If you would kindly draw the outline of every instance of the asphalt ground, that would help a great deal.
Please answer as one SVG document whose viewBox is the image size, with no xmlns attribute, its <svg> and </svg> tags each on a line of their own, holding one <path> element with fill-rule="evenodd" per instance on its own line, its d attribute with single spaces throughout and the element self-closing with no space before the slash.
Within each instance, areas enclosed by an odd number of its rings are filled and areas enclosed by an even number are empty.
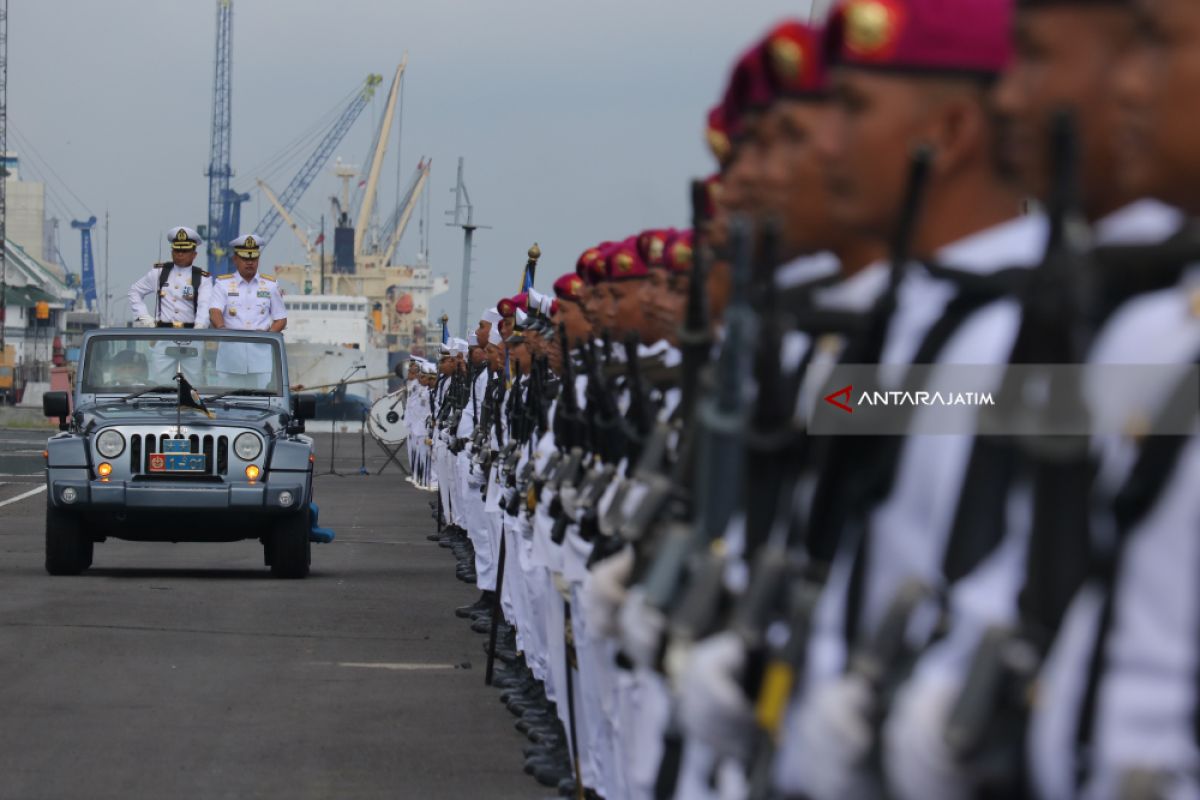
<svg viewBox="0 0 1200 800">
<path fill-rule="evenodd" d="M 494 690 L 484 686 L 482 639 L 451 613 L 478 596 L 473 588 L 455 580 L 451 553 L 424 539 L 434 528 L 427 502 L 436 495 L 413 490 L 393 464 L 377 476 L 386 459 L 373 440 L 367 440 L 367 476 L 360 476 L 360 438 L 339 434 L 333 467 L 347 476 L 322 475 L 315 481 L 321 524 L 337 531 L 336 543 L 313 546 L 312 576 L 300 582 L 270 579 L 257 542 L 212 545 L 109 542 L 96 545 L 94 567 L 81 577 L 51 578 L 43 570 L 44 487 L 41 432 L 0 430 L 0 798 L 524 798 L 548 796 L 522 770 L 521 737 Z M 329 470 L 329 435 L 318 435 L 318 472 Z"/>
</svg>

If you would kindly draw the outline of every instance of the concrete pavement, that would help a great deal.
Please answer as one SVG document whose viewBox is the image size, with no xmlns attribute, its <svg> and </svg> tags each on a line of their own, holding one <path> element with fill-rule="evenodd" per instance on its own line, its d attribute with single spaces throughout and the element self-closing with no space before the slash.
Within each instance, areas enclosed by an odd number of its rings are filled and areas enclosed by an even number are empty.
<svg viewBox="0 0 1200 800">
<path fill-rule="evenodd" d="M 494 690 L 484 686 L 481 639 L 451 613 L 454 607 L 475 600 L 476 592 L 454 579 L 454 560 L 424 536 L 433 529 L 425 495 L 409 487 L 393 464 L 382 476 L 358 477 L 359 439 L 339 435 L 335 467 L 353 477 L 321 476 L 316 481 L 322 523 L 338 532 L 335 544 L 313 547 L 313 575 L 304 581 L 270 580 L 257 542 L 214 545 L 141 544 L 112 540 L 96 546 L 94 568 L 79 578 L 52 578 L 43 571 L 44 492 L 3 504 L 41 485 L 41 435 L 31 431 L 0 432 L 0 798 L 527 798 L 547 795 L 521 772 L 521 738 Z M 319 435 L 317 471 L 328 469 L 329 436 Z M 368 466 L 374 473 L 385 461 L 375 443 L 367 441 Z"/>
</svg>

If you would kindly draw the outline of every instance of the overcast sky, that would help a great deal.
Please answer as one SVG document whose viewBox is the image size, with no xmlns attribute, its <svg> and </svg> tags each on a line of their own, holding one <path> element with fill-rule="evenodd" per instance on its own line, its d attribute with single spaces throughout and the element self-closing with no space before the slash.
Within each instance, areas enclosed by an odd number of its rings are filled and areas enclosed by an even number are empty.
<svg viewBox="0 0 1200 800">
<path fill-rule="evenodd" d="M 780 17 L 808 15 L 809 0 L 756 0 L 751 4 L 705 0 L 504 0 L 320 0 L 233 0 L 233 163 L 238 187 L 265 176 L 279 193 L 307 154 L 301 154 L 272 177 L 253 173 L 330 112 L 373 72 L 386 76 L 379 94 L 335 153 L 347 163 L 365 164 L 392 73 L 407 49 L 399 182 L 407 184 L 420 156 L 432 157 L 429 248 L 434 272 L 450 277 L 451 291 L 433 300 L 432 315 L 448 312 L 457 331 L 463 234 L 444 224 L 452 204 L 457 158 L 463 156 L 476 222 L 494 227 L 477 232 L 470 305 L 472 317 L 502 295 L 515 293 L 528 246 L 539 241 L 544 254 L 537 285 L 545 291 L 587 246 L 649 227 L 687 224 L 687 180 L 714 168 L 701 137 L 705 112 L 718 98 L 735 55 Z M 123 321 L 127 286 L 164 253 L 163 234 L 169 226 L 205 222 L 217 0 L 12 0 L 9 14 L 8 147 L 21 155 L 26 178 L 39 164 L 21 143 L 32 147 L 61 180 L 50 179 L 47 215 L 111 214 L 110 288 Z M 298 207 L 304 218 L 318 221 L 339 184 L 327 166 Z M 282 228 L 264 254 L 263 267 L 304 260 L 301 246 Z M 379 197 L 386 215 L 396 202 L 397 142 L 393 134 Z M 69 268 L 79 269 L 79 239 L 67 221 L 59 237 Z M 243 230 L 249 230 L 268 208 L 256 191 L 243 209 Z M 407 260 L 415 255 L 420 240 L 415 217 L 399 250 Z M 103 280 L 103 233 L 97 237 L 97 259 Z"/>
</svg>

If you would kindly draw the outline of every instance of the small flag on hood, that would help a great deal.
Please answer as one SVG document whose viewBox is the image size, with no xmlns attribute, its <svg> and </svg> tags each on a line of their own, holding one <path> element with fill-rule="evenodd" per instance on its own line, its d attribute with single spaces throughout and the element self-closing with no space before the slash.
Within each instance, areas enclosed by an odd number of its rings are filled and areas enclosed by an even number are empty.
<svg viewBox="0 0 1200 800">
<path fill-rule="evenodd" d="M 216 417 L 204 404 L 199 393 L 187 380 L 182 373 L 177 373 L 176 378 L 179 387 L 178 398 L 178 403 L 181 408 L 191 408 L 204 413 L 210 420 Z"/>
</svg>

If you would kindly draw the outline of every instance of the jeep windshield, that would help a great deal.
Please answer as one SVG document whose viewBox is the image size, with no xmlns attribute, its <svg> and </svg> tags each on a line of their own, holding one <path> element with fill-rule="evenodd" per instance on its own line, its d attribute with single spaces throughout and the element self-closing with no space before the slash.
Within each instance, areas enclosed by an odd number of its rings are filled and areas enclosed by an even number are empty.
<svg viewBox="0 0 1200 800">
<path fill-rule="evenodd" d="M 223 336 L 204 337 L 196 332 L 166 335 L 148 331 L 142 334 L 126 333 L 114 337 L 100 336 L 91 338 L 84 356 L 80 390 L 85 394 L 143 394 L 148 397 L 176 391 L 175 375 L 178 369 L 193 388 L 203 395 L 225 394 L 252 397 L 278 396 L 283 393 L 281 361 L 282 355 L 276 342 L 253 337 Z"/>
</svg>

